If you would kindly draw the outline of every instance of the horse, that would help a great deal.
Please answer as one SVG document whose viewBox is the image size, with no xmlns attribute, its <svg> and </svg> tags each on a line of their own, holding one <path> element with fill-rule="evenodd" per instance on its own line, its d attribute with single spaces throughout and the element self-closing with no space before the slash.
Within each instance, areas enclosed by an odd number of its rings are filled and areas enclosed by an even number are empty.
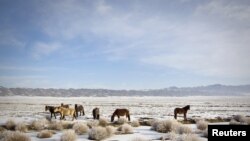
<svg viewBox="0 0 250 141">
<path fill-rule="evenodd" d="M 128 119 L 130 122 L 130 117 L 129 110 L 127 109 L 116 109 L 111 117 L 111 122 L 113 122 L 116 115 L 119 119 L 120 117 L 121 116 L 125 116 L 125 114 Z"/>
<path fill-rule="evenodd" d="M 187 120 L 186 115 L 188 110 L 190 110 L 190 105 L 186 105 L 185 107 L 181 108 L 175 108 L 174 111 L 174 118 L 177 119 L 177 114 L 184 114 L 184 120 Z"/>
<path fill-rule="evenodd" d="M 97 108 L 94 108 L 92 112 L 94 120 L 95 119 L 99 119 L 100 115 L 100 113 L 99 108 L 95 107 Z"/>
<path fill-rule="evenodd" d="M 49 110 L 50 114 L 51 112 L 51 117 L 52 119 L 52 115 L 53 113 L 56 120 L 56 117 L 55 113 L 57 113 L 54 111 L 55 107 L 53 106 L 45 106 L 45 111 Z"/>
<path fill-rule="evenodd" d="M 75 104 L 76 117 L 77 116 L 78 118 L 78 112 L 80 112 L 80 117 L 82 112 L 82 116 L 84 116 L 85 115 L 83 106 L 78 104 Z"/>
<path fill-rule="evenodd" d="M 57 107 L 55 107 L 54 111 L 57 112 L 59 112 L 61 115 L 60 119 L 63 120 L 61 119 L 65 119 L 65 116 L 72 116 L 72 122 L 75 118 L 76 120 L 76 113 L 75 109 L 71 108 Z"/>
<path fill-rule="evenodd" d="M 61 107 L 68 108 L 69 108 L 69 104 L 65 104 L 65 105 L 62 103 L 61 102 Z"/>
</svg>

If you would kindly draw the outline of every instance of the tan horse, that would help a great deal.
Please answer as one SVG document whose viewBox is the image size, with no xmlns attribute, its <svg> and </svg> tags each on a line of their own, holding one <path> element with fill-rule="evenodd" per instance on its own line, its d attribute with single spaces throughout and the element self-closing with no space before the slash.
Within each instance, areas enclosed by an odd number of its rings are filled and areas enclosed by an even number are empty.
<svg viewBox="0 0 250 141">
<path fill-rule="evenodd" d="M 130 122 L 130 117 L 129 110 L 127 109 L 116 109 L 111 117 L 111 122 L 113 122 L 116 115 L 119 119 L 120 117 L 121 116 L 126 116 Z"/>
<path fill-rule="evenodd" d="M 65 104 L 61 103 L 61 107 L 68 108 L 69 108 L 69 104 Z"/>
<path fill-rule="evenodd" d="M 174 118 L 177 119 L 177 114 L 184 114 L 184 120 L 187 120 L 186 115 L 187 115 L 187 111 L 190 110 L 190 105 L 188 105 L 182 108 L 175 108 L 174 111 Z"/>
<path fill-rule="evenodd" d="M 57 107 L 54 109 L 54 112 L 59 112 L 61 115 L 60 119 L 65 119 L 65 116 L 72 116 L 72 122 L 75 118 L 76 120 L 76 114 L 75 109 L 71 108 Z"/>
<path fill-rule="evenodd" d="M 94 120 L 95 119 L 99 119 L 100 115 L 100 113 L 99 108 L 94 108 L 92 112 Z"/>
</svg>

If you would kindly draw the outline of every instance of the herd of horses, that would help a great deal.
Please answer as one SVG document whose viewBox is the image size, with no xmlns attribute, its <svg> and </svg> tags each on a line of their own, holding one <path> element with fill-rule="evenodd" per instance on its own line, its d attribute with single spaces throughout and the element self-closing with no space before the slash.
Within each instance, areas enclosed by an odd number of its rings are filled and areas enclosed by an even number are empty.
<svg viewBox="0 0 250 141">
<path fill-rule="evenodd" d="M 65 121 L 65 116 L 71 116 L 72 118 L 72 120 L 77 119 L 77 117 L 82 115 L 83 116 L 85 115 L 84 108 L 83 106 L 79 104 L 75 104 L 74 108 L 71 108 L 68 104 L 64 104 L 62 102 L 60 106 L 45 106 L 45 111 L 49 111 L 51 115 L 51 119 L 52 118 L 54 114 L 54 118 L 56 119 L 56 113 L 58 113 L 60 114 L 60 118 L 61 120 L 64 119 Z M 113 113 L 111 117 L 111 122 L 113 122 L 115 117 L 117 116 L 119 120 L 120 116 L 126 116 L 130 122 L 130 114 L 128 109 L 116 109 Z M 177 119 L 177 114 L 183 114 L 184 116 L 184 120 L 187 120 L 187 111 L 190 110 L 190 105 L 188 105 L 182 108 L 175 108 L 174 111 L 174 118 Z M 99 120 L 100 116 L 100 109 L 96 107 L 92 111 L 93 119 L 95 119 Z M 80 115 L 77 114 L 80 113 Z"/>
</svg>

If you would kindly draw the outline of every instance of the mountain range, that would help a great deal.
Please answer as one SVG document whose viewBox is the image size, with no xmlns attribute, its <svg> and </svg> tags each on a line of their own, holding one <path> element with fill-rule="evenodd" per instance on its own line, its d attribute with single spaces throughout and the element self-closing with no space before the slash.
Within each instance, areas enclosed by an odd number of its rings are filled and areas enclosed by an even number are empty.
<svg viewBox="0 0 250 141">
<path fill-rule="evenodd" d="M 11 88 L 1 87 L 0 85 L 0 96 L 41 96 L 64 97 L 69 97 L 92 96 L 102 97 L 109 96 L 237 96 L 250 95 L 250 85 L 243 85 L 231 86 L 218 84 L 214 84 L 214 85 L 203 86 L 191 87 L 170 87 L 162 89 L 137 90 L 121 90 L 99 89 L 75 89 L 71 88 L 67 89 L 46 88 Z"/>
</svg>

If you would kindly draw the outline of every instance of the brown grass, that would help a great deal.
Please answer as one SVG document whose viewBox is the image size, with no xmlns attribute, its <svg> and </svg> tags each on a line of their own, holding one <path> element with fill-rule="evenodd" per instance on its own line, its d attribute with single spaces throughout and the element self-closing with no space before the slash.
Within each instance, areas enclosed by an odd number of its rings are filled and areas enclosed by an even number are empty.
<svg viewBox="0 0 250 141">
<path fill-rule="evenodd" d="M 51 138 L 53 134 L 53 132 L 49 130 L 44 130 L 40 131 L 37 135 L 38 138 Z"/>
<path fill-rule="evenodd" d="M 15 121 L 12 119 L 8 119 L 5 124 L 6 128 L 9 130 L 14 130 L 16 125 Z"/>
<path fill-rule="evenodd" d="M 104 118 L 100 118 L 99 121 L 99 126 L 106 127 L 108 124 L 108 120 Z"/>
<path fill-rule="evenodd" d="M 208 126 L 208 122 L 207 122 L 203 120 L 198 120 L 200 121 L 197 121 L 196 125 L 197 129 L 202 130 L 206 130 Z"/>
<path fill-rule="evenodd" d="M 77 122 L 78 123 L 74 123 L 73 128 L 74 131 L 79 135 L 80 135 L 84 134 L 88 132 L 89 128 L 85 123 Z"/>
<path fill-rule="evenodd" d="M 132 134 L 133 133 L 133 129 L 131 125 L 127 124 L 124 124 L 120 126 L 120 128 L 119 126 L 117 130 L 121 132 L 123 134 Z"/>
<path fill-rule="evenodd" d="M 106 138 L 111 136 L 112 134 L 113 136 L 114 131 L 114 127 L 110 126 L 108 126 L 105 128 L 106 127 L 96 126 L 98 127 L 94 127 L 90 130 L 89 135 L 89 139 L 94 140 L 102 140 Z"/>
<path fill-rule="evenodd" d="M 1 136 L 2 139 L 0 140 L 7 141 L 31 141 L 30 137 L 24 133 L 17 131 L 4 131 Z"/>
<path fill-rule="evenodd" d="M 45 129 L 46 125 L 50 124 L 49 123 L 49 121 L 45 119 L 38 119 L 40 120 L 36 120 L 32 121 L 31 125 L 30 126 L 31 129 L 34 130 L 41 130 Z"/>
<path fill-rule="evenodd" d="M 139 121 L 138 120 L 134 120 L 131 122 L 131 126 L 135 127 L 139 127 L 140 125 Z"/>
<path fill-rule="evenodd" d="M 61 141 L 75 141 L 77 138 L 77 136 L 74 130 L 69 129 L 69 130 L 64 131 L 61 137 Z"/>
<path fill-rule="evenodd" d="M 160 121 L 155 121 L 152 125 L 151 129 L 157 131 L 157 132 L 166 133 L 170 132 L 177 128 L 177 126 L 180 124 L 175 120 L 164 120 Z"/>
<path fill-rule="evenodd" d="M 22 122 L 18 123 L 15 127 L 15 130 L 18 131 L 23 132 L 27 132 L 28 130 L 28 128 L 26 124 Z"/>
<path fill-rule="evenodd" d="M 48 127 L 48 129 L 52 130 L 56 130 L 60 131 L 64 129 L 62 123 L 63 122 L 60 122 L 54 121 L 50 123 Z"/>
</svg>

